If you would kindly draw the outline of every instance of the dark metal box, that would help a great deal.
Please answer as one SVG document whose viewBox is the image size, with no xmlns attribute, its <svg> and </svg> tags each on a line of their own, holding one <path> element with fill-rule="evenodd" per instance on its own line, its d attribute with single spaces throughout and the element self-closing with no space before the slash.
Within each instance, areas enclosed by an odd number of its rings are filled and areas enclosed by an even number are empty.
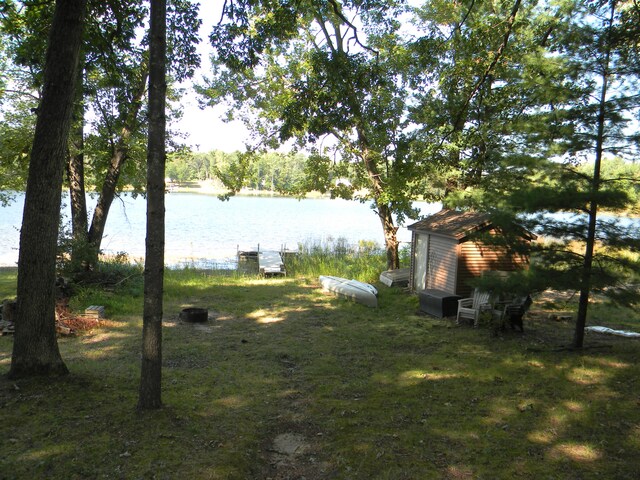
<svg viewBox="0 0 640 480">
<path fill-rule="evenodd" d="M 457 315 L 458 301 L 463 297 L 445 291 L 434 289 L 427 289 L 425 290 L 418 291 L 418 295 L 420 303 L 420 309 L 421 311 L 440 318 Z"/>
</svg>

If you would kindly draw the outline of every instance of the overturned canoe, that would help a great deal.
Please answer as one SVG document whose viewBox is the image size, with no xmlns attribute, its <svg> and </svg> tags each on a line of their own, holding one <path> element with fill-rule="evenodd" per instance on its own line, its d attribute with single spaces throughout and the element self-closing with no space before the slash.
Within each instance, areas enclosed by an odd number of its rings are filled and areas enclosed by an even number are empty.
<svg viewBox="0 0 640 480">
<path fill-rule="evenodd" d="M 344 278 L 332 276 L 320 276 L 319 279 L 324 290 L 355 301 L 370 307 L 377 307 L 377 291 L 375 287 L 369 284 L 355 280 L 351 280 Z"/>
</svg>

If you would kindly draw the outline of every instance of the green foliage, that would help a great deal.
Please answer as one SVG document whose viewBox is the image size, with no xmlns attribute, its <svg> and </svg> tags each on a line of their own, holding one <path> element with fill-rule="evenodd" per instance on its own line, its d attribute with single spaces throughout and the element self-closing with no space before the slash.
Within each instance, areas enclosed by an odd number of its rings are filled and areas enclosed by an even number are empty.
<svg viewBox="0 0 640 480">
<path fill-rule="evenodd" d="M 68 278 L 85 275 L 90 262 L 94 255 L 94 250 L 87 242 L 74 238 L 71 229 L 70 224 L 65 222 L 63 217 L 61 219 L 58 237 L 56 269 L 58 274 Z"/>
<path fill-rule="evenodd" d="M 35 126 L 35 116 L 32 111 L 34 104 L 33 99 L 23 100 L 14 95 L 9 95 L 6 100 L 11 102 L 11 107 L 4 108 L 0 118 L 0 204 L 4 203 L 7 198 L 7 191 L 24 191 L 26 187 L 26 178 L 33 134 Z"/>
<path fill-rule="evenodd" d="M 0 17 L 0 205 L 11 200 L 9 191 L 24 191 L 29 158 L 35 123 L 35 113 L 38 102 L 38 95 L 33 86 L 33 76 L 24 70 L 24 64 L 28 58 L 39 58 L 44 56 L 43 48 L 30 54 L 27 53 L 29 48 L 36 49 L 37 39 L 28 36 L 42 32 L 41 15 L 48 15 L 52 12 L 51 5 L 34 8 L 19 24 L 15 24 L 18 15 L 17 6 L 14 2 L 7 2 Z M 27 35 L 28 48 L 18 40 Z"/>
<path fill-rule="evenodd" d="M 9 54 L 15 66 L 31 70 L 30 87 L 38 91 L 41 87 L 47 39 L 49 34 L 55 4 L 49 3 L 28 3 L 24 5 L 19 1 L 9 0 L 4 3 L 2 14 L 0 18 L 0 31 L 6 40 Z"/>
<path fill-rule="evenodd" d="M 232 192 L 236 192 L 243 188 L 262 190 L 294 195 L 303 193 L 304 171 L 309 161 L 301 154 L 269 152 L 225 153 L 221 151 L 213 151 L 206 153 L 181 152 L 170 156 L 166 171 L 168 177 L 177 182 L 187 182 L 209 180 L 216 181 L 221 189 L 225 188 Z"/>
<path fill-rule="evenodd" d="M 76 122 L 86 122 L 81 113 L 83 109 L 91 109 L 94 114 L 82 149 L 86 162 L 86 184 L 89 189 L 100 190 L 113 176 L 117 177 L 117 190 L 127 185 L 140 192 L 144 190 L 144 170 L 146 150 L 146 86 L 148 71 L 147 39 L 139 35 L 147 20 L 148 8 L 144 3 L 119 0 L 114 2 L 90 2 L 88 20 L 85 30 L 85 47 L 83 52 L 84 72 L 81 105 L 76 111 Z M 29 111 L 40 87 L 44 54 L 53 7 L 52 2 L 36 3 L 7 1 L 3 6 L 0 29 L 11 69 L 2 69 L 0 84 L 10 79 L 17 91 L 8 100 L 11 104 L 0 126 L 0 189 L 22 189 L 33 131 L 33 112 Z M 200 61 L 196 46 L 199 41 L 198 30 L 201 22 L 197 17 L 199 5 L 190 1 L 174 0 L 167 3 L 169 73 L 171 82 L 182 81 L 192 76 Z M 117 174 L 107 172 L 119 153 L 126 158 Z M 170 87 L 170 99 L 175 101 L 182 92 Z M 168 106 L 169 115 L 179 115 L 179 108 Z"/>
<path fill-rule="evenodd" d="M 132 263 L 125 253 L 120 253 L 110 258 L 103 258 L 96 264 L 92 270 L 80 273 L 75 270 L 72 286 L 73 296 L 71 302 L 72 307 L 82 311 L 87 305 L 103 305 L 108 312 L 118 311 L 124 314 L 135 314 L 141 311 L 143 291 L 143 274 L 144 266 L 139 263 Z"/>
<path fill-rule="evenodd" d="M 640 214 L 640 164 L 634 161 L 626 160 L 620 157 L 604 158 L 601 165 L 600 175 L 601 187 L 600 192 L 604 194 L 610 194 L 615 195 L 624 201 L 620 204 L 616 205 L 607 198 L 598 203 L 613 211 L 620 211 L 632 215 L 636 215 Z M 594 166 L 593 162 L 583 162 L 577 166 L 576 171 L 588 178 L 594 172 Z"/>
<path fill-rule="evenodd" d="M 15 298 L 16 294 L 17 271 L 17 267 L 0 267 L 0 302 L 5 299 L 11 299 Z"/>
<path fill-rule="evenodd" d="M 348 245 L 344 237 L 335 239 L 329 239 L 325 242 L 308 243 L 299 245 L 298 252 L 294 255 L 289 256 L 286 263 L 287 272 L 292 275 L 316 278 L 320 275 L 332 275 L 355 279 L 369 283 L 376 282 L 381 271 L 385 270 L 385 257 L 384 252 L 377 244 L 370 242 L 361 242 L 356 246 Z"/>
<path fill-rule="evenodd" d="M 487 190 L 495 190 L 497 198 L 506 185 L 524 181 L 520 175 L 532 167 L 534 160 L 548 156 L 553 143 L 546 141 L 554 134 L 547 104 L 559 101 L 558 87 L 551 88 L 553 79 L 563 67 L 545 57 L 543 49 L 545 30 L 557 28 L 544 9 L 537 8 L 535 2 L 463 3 L 434 1 L 425 3 L 416 13 L 420 21 L 417 26 L 422 36 L 410 45 L 409 54 L 416 65 L 416 71 L 410 71 L 419 88 L 415 93 L 419 104 L 411 110 L 411 118 L 418 126 L 412 148 L 432 159 L 434 184 L 449 194 L 483 183 Z M 541 135 L 545 128 L 550 136 Z"/>
</svg>

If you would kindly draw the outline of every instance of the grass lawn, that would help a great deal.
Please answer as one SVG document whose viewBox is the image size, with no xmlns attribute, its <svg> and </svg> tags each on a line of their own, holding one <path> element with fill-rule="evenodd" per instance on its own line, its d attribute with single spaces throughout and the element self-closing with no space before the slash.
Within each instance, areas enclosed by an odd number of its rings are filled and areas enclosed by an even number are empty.
<svg viewBox="0 0 640 480">
<path fill-rule="evenodd" d="M 6 298 L 11 298 L 15 297 L 16 288 L 17 272 L 17 268 L 5 267 L 0 267 L 0 301 Z"/>
<path fill-rule="evenodd" d="M 380 285 L 379 308 L 371 309 L 322 293 L 316 278 L 265 279 L 220 275 L 188 270 L 167 272 L 163 350 L 163 409 L 140 414 L 135 411 L 140 365 L 142 289 L 123 286 L 111 292 L 80 291 L 71 304 L 78 311 L 89 305 L 104 305 L 109 319 L 102 327 L 59 340 L 60 349 L 71 374 L 58 380 L 0 380 L 1 441 L 0 478 L 9 479 L 444 479 L 637 479 L 640 466 L 640 340 L 588 333 L 582 353 L 559 349 L 572 341 L 572 322 L 548 320 L 549 310 L 571 310 L 572 305 L 538 298 L 525 322 L 525 334 L 508 331 L 495 339 L 487 328 L 457 327 L 451 319 L 438 319 L 419 313 L 417 297 Z M 589 323 L 640 331 L 638 312 L 595 303 Z M 208 307 L 211 319 L 205 324 L 181 324 L 177 314 L 187 306 Z M 0 337 L 0 374 L 9 370 L 13 337 Z M 10 295 L 15 273 L 0 271 L 0 294 Z"/>
</svg>

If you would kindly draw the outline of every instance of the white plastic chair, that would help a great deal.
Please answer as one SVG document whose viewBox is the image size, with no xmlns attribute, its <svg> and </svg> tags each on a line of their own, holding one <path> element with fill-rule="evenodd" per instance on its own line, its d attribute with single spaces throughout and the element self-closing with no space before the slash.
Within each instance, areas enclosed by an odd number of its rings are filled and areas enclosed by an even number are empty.
<svg viewBox="0 0 640 480">
<path fill-rule="evenodd" d="M 478 326 L 480 314 L 484 311 L 488 311 L 492 310 L 492 306 L 490 302 L 490 293 L 474 289 L 472 297 L 460 299 L 458 301 L 458 309 L 457 313 L 456 324 L 460 324 L 461 318 L 474 320 L 473 321 L 474 328 Z"/>
</svg>

